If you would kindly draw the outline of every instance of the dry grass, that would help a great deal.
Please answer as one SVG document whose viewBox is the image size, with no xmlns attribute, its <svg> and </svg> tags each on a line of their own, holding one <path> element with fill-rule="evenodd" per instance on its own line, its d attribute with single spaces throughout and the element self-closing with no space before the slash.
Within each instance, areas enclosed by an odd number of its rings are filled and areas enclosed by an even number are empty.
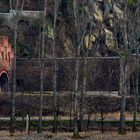
<svg viewBox="0 0 140 140">
<path fill-rule="evenodd" d="M 73 139 L 72 137 L 72 133 L 60 133 L 56 134 L 58 135 L 47 132 L 45 132 L 42 134 L 30 133 L 32 134 L 28 135 L 25 133 L 16 132 L 14 136 L 12 138 L 9 133 L 10 132 L 2 131 L 0 133 L 0 140 L 69 140 Z M 99 132 L 85 132 L 87 133 L 83 132 L 85 133 L 80 133 L 81 138 L 78 139 L 93 140 L 140 140 L 140 134 L 139 132 L 135 133 L 130 133 L 132 132 L 127 133 L 127 135 L 120 135 L 116 133 L 112 132 L 114 133 L 108 133 L 102 134 Z"/>
</svg>

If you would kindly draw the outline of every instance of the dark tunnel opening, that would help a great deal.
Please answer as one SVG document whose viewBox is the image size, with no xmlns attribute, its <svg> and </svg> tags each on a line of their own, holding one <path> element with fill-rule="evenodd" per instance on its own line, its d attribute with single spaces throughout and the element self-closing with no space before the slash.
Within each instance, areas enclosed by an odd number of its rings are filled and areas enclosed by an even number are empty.
<svg viewBox="0 0 140 140">
<path fill-rule="evenodd" d="M 0 90 L 3 94 L 4 93 L 8 92 L 8 77 L 6 73 L 2 73 L 0 77 Z"/>
</svg>

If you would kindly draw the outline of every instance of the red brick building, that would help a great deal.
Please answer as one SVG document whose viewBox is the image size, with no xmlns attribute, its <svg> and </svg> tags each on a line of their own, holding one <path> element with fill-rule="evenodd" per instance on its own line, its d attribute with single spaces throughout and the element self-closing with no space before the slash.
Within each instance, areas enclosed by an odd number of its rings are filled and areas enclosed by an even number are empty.
<svg viewBox="0 0 140 140">
<path fill-rule="evenodd" d="M 9 41 L 8 37 L 2 36 L 0 36 L 0 91 L 3 91 L 8 90 L 8 81 L 10 80 L 11 70 L 12 68 L 14 55 L 12 46 L 10 42 Z"/>
</svg>

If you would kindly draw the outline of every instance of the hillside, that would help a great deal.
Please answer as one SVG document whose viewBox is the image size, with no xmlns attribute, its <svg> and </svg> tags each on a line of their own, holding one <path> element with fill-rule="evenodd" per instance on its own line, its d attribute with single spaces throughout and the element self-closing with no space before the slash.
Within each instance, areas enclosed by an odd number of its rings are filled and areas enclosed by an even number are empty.
<svg viewBox="0 0 140 140">
<path fill-rule="evenodd" d="M 115 36 L 116 36 L 119 44 L 121 45 L 123 40 L 122 35 L 121 29 L 121 25 L 123 18 L 123 1 L 119 1 L 113 2 L 110 0 L 98 0 L 91 5 L 89 1 L 84 0 L 78 2 L 79 10 L 79 20 L 82 20 L 82 14 L 86 13 L 88 14 L 88 18 L 92 21 L 94 25 L 92 31 L 92 36 L 90 54 L 91 56 L 93 53 L 92 47 L 93 49 L 98 43 L 100 47 L 96 53 L 97 56 L 108 56 L 117 55 Z M 21 17 L 19 21 L 18 42 L 18 56 L 24 56 L 37 57 L 40 44 L 40 40 L 39 38 L 41 31 L 41 17 L 38 17 L 38 19 L 32 19 L 29 17 Z M 58 12 L 57 27 L 58 32 L 57 33 L 57 45 L 58 51 L 57 49 L 58 56 L 68 56 L 73 55 L 72 39 L 71 37 L 74 32 L 74 27 L 71 22 L 72 14 L 73 13 L 72 8 L 72 4 L 71 0 L 61 0 L 59 4 Z M 48 1 L 47 13 L 47 17 L 46 48 L 46 56 L 51 56 L 52 50 L 50 46 L 52 46 L 52 30 L 53 24 L 52 26 L 53 16 L 53 3 L 50 1 Z M 0 17 L 0 35 L 4 35 L 8 36 L 12 39 L 13 29 L 10 21 L 9 25 L 4 17 Z M 43 6 L 43 1 L 35 0 L 27 0 L 24 5 L 24 10 L 43 11 L 44 7 Z M 10 8 L 9 7 L 9 2 L 2 0 L 0 3 L 1 12 L 8 12 Z M 116 19 L 116 23 L 121 23 L 117 28 L 116 32 L 114 32 L 114 14 Z M 133 11 L 130 9 L 129 13 L 133 15 Z M 88 36 L 85 37 L 85 42 L 87 42 Z M 131 7 L 134 5 L 130 3 Z M 113 9 L 111 8 L 113 3 Z M 82 30 L 82 24 L 81 27 Z"/>
<path fill-rule="evenodd" d="M 140 125 L 139 114 L 140 108 L 139 106 L 140 102 L 139 97 L 140 85 L 140 23 L 140 0 L 8 0 L 0 0 L 0 63 L 1 67 L 0 72 L 0 114 L 0 130 L 8 130 L 10 127 L 10 134 L 13 136 L 18 131 L 29 133 L 36 131 L 41 134 L 43 132 L 52 132 L 56 134 L 59 132 L 73 132 L 73 138 L 82 138 L 82 133 L 86 136 L 88 131 L 95 132 L 100 131 L 103 135 L 106 131 L 110 134 L 117 132 L 123 135 L 128 131 L 140 131 Z M 137 139 L 140 137 L 131 136 L 130 139 L 135 137 Z M 127 138 L 129 137 L 120 137 L 120 139 Z M 95 137 L 91 134 L 91 139 Z M 119 138 L 117 134 L 114 138 Z M 6 69 L 7 66 L 11 69 Z M 97 138 L 102 140 L 102 137 Z"/>
</svg>

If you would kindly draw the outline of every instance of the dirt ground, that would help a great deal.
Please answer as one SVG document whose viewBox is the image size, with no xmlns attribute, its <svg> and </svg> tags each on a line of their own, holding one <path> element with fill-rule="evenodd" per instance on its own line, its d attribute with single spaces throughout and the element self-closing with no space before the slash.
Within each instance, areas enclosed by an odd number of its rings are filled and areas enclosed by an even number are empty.
<svg viewBox="0 0 140 140">
<path fill-rule="evenodd" d="M 29 135 L 28 135 L 25 133 L 16 132 L 14 136 L 10 136 L 9 132 L 3 131 L 1 131 L 0 134 L 0 140 L 71 140 L 75 138 L 72 138 L 72 133 L 58 133 L 57 135 L 55 134 L 45 132 L 42 134 L 32 133 Z M 140 134 L 139 132 L 133 133 L 130 132 L 125 135 L 119 135 L 116 133 L 108 133 L 102 134 L 99 132 L 85 132 L 87 133 L 83 132 L 85 133 L 80 133 L 81 138 L 77 139 L 78 140 L 80 139 L 85 140 L 140 140 Z"/>
</svg>

